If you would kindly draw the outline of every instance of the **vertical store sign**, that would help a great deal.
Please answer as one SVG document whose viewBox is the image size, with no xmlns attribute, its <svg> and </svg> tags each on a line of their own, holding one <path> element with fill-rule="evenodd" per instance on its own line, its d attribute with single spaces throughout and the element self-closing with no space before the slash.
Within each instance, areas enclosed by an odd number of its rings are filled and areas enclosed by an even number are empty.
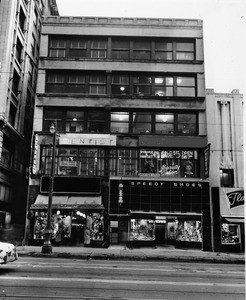
<svg viewBox="0 0 246 300">
<path fill-rule="evenodd" d="M 209 144 L 205 147 L 204 152 L 204 177 L 205 179 L 209 177 L 209 172 L 210 156 L 210 144 Z"/>
<path fill-rule="evenodd" d="M 37 168 L 37 159 L 38 143 L 38 136 L 36 133 L 34 138 L 33 153 L 33 158 L 32 173 L 35 174 L 36 174 Z"/>
</svg>

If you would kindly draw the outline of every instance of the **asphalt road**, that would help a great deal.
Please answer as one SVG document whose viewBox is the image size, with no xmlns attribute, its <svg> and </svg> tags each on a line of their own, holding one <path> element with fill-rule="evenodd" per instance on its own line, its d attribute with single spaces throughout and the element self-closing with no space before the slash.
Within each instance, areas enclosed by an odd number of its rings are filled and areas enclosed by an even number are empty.
<svg viewBox="0 0 246 300">
<path fill-rule="evenodd" d="M 41 299 L 75 299 L 92 299 L 96 300 L 101 299 L 129 300 L 142 299 L 156 299 L 167 300 L 171 299 L 194 300 L 217 299 L 229 300 L 245 299 L 245 272 L 244 265 L 222 264 L 188 263 L 168 262 L 118 261 L 86 260 L 24 257 L 20 257 L 18 261 L 5 265 L 0 265 L 0 300 L 19 299 L 30 299 L 34 300 Z"/>
</svg>

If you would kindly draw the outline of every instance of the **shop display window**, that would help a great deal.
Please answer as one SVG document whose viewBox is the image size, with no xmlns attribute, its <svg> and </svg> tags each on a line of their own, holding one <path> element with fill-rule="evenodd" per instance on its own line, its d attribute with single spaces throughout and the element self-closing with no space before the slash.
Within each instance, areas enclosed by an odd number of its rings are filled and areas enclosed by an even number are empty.
<svg viewBox="0 0 246 300">
<path fill-rule="evenodd" d="M 70 238 L 71 234 L 71 216 L 69 215 L 63 215 L 58 212 L 57 214 L 52 215 L 51 224 L 52 233 L 51 238 L 56 240 L 54 241 L 58 242 L 61 242 L 63 238 Z M 34 230 L 34 239 L 44 239 L 44 234 L 46 229 L 47 223 L 47 213 L 45 212 L 41 212 L 37 211 L 36 213 L 35 211 Z"/>
<path fill-rule="evenodd" d="M 103 241 L 103 236 L 104 228 L 103 223 L 104 225 L 103 216 L 100 214 L 102 213 L 91 213 L 87 215 L 86 220 L 86 226 L 84 234 L 84 243 L 86 244 L 90 244 L 92 240 L 93 241 Z"/>
<path fill-rule="evenodd" d="M 154 241 L 155 239 L 155 229 L 154 220 L 138 219 L 133 219 L 131 220 L 130 231 L 130 241 Z"/>
<path fill-rule="evenodd" d="M 239 226 L 240 225 L 234 224 L 222 223 L 221 228 L 221 234 L 222 244 L 235 244 L 240 243 Z"/>
<path fill-rule="evenodd" d="M 162 177 L 198 177 L 198 156 L 197 151 L 193 151 L 189 150 L 190 151 L 176 150 L 164 151 L 148 150 L 141 150 L 140 153 L 141 173 L 156 173 L 155 177 L 159 176 Z"/>
<path fill-rule="evenodd" d="M 176 239 L 177 241 L 194 242 L 202 242 L 202 231 L 201 222 L 199 221 L 183 221 L 179 220 L 178 222 L 177 220 Z"/>
</svg>

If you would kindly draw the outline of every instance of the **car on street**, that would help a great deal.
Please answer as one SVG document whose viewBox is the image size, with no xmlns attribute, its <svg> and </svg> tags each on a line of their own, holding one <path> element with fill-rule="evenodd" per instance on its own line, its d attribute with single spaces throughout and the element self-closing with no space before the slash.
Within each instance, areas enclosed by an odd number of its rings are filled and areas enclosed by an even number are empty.
<svg viewBox="0 0 246 300">
<path fill-rule="evenodd" d="M 18 255 L 16 247 L 11 243 L 4 242 L 0 242 L 0 264 L 5 264 L 9 262 L 12 262 L 18 259 Z"/>
</svg>

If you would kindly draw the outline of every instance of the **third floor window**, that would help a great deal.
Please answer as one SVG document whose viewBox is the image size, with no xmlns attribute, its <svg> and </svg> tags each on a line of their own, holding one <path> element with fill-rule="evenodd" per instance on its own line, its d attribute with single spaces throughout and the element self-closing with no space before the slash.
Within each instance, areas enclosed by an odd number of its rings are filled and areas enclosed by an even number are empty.
<svg viewBox="0 0 246 300">
<path fill-rule="evenodd" d="M 146 39 L 132 38 L 112 37 L 104 38 L 88 37 L 82 36 L 80 37 L 50 36 L 49 45 L 49 57 L 65 57 L 88 58 L 92 58 L 97 59 L 104 58 L 124 60 L 158 60 L 156 61 L 165 60 L 181 60 L 190 61 L 195 60 L 195 40 L 191 39 L 174 39 L 166 38 L 156 39 L 144 38 Z"/>
<path fill-rule="evenodd" d="M 196 78 L 192 76 L 162 75 L 143 74 L 139 73 L 138 74 L 118 73 L 106 74 L 106 72 L 89 73 L 85 72 L 75 72 L 67 71 L 69 72 L 57 71 L 48 71 L 46 79 L 46 86 L 45 91 L 49 93 L 75 93 L 95 95 L 109 95 L 122 96 L 126 95 L 144 97 L 150 96 L 167 97 L 196 97 Z"/>
</svg>

